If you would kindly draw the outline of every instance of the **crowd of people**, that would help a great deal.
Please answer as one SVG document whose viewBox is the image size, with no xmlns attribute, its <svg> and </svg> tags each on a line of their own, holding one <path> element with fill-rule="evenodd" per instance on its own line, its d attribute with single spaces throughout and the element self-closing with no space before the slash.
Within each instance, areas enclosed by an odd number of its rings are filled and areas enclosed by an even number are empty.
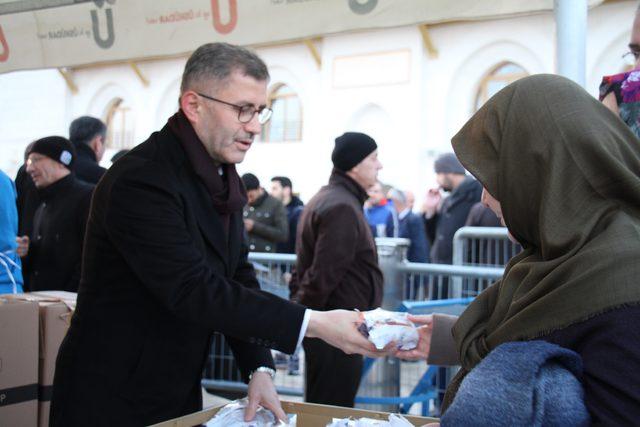
<svg viewBox="0 0 640 427">
<path fill-rule="evenodd" d="M 327 183 L 305 204 L 295 195 L 291 178 L 274 175 L 268 192 L 253 173 L 238 175 L 236 168 L 271 115 L 266 97 L 269 74 L 265 63 L 249 50 L 220 42 L 199 46 L 186 63 L 180 91 L 180 109 L 161 130 L 120 158 L 107 170 L 98 165 L 104 153 L 107 128 L 99 119 L 83 116 L 70 123 L 69 138 L 49 135 L 30 144 L 14 184 L 4 173 L 0 175 L 3 250 L 0 254 L 0 292 L 14 292 L 56 289 L 78 292 L 77 306 L 57 359 L 51 410 L 51 426 L 151 424 L 201 409 L 200 377 L 214 330 L 225 335 L 248 387 L 247 420 L 260 404 L 285 419 L 273 382 L 275 368 L 270 348 L 289 354 L 305 348 L 305 397 L 308 402 L 353 406 L 363 366 L 363 356 L 427 360 L 432 365 L 462 365 L 443 399 L 444 418 L 463 424 L 489 386 L 512 394 L 512 385 L 526 373 L 543 369 L 544 385 L 538 376 L 528 376 L 526 390 L 542 390 L 572 399 L 546 399 L 542 417 L 558 412 L 568 424 L 590 422 L 623 424 L 640 416 L 640 335 L 635 327 L 640 315 L 639 265 L 640 241 L 640 145 L 635 134 L 637 121 L 631 75 L 604 79 L 601 104 L 568 79 L 550 75 L 529 76 L 511 84 L 489 100 L 452 139 L 453 152 L 440 155 L 433 164 L 438 188 L 427 190 L 421 210 L 414 212 L 415 196 L 409 191 L 384 185 L 377 179 L 381 164 L 376 141 L 365 133 L 347 132 L 336 138 Z M 476 298 L 459 318 L 442 315 L 409 317 L 420 326 L 420 340 L 415 350 L 377 349 L 358 331 L 363 312 L 380 307 L 384 291 L 374 237 L 409 238 L 408 261 L 451 264 L 453 235 L 463 225 L 505 226 L 524 250 L 507 264 L 503 278 Z M 289 280 L 290 302 L 261 290 L 248 256 L 248 251 L 296 253 L 297 261 Z M 493 399 L 488 414 L 514 415 Z M 632 52 L 638 59 L 640 28 L 632 33 Z"/>
</svg>

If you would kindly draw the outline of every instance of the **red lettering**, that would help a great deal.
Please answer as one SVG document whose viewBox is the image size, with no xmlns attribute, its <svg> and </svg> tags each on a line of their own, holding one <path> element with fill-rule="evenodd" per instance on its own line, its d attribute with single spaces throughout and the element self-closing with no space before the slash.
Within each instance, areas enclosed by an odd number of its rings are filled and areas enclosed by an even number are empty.
<svg viewBox="0 0 640 427">
<path fill-rule="evenodd" d="M 221 34 L 225 34 L 229 33 L 234 30 L 237 23 L 238 16 L 237 11 L 237 0 L 228 0 L 230 17 L 229 22 L 225 24 L 221 23 L 219 0 L 211 0 L 211 5 L 213 17 L 213 25 L 216 31 Z"/>
<path fill-rule="evenodd" d="M 9 55 L 9 48 L 8 43 L 7 43 L 1 26 L 0 29 L 0 45 L 1 43 L 3 49 L 1 53 L 0 54 L 0 62 L 4 62 L 8 59 Z"/>
</svg>

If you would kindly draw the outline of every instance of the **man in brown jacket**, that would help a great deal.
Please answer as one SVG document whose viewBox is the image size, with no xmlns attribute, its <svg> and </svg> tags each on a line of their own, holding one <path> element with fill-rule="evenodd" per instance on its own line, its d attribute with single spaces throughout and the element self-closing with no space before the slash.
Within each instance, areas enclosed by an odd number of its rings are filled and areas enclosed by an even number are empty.
<svg viewBox="0 0 640 427">
<path fill-rule="evenodd" d="M 291 299 L 315 310 L 347 309 L 370 310 L 380 306 L 382 298 L 382 274 L 378 266 L 376 246 L 363 212 L 363 205 L 367 197 L 367 190 L 377 182 L 377 175 L 382 166 L 377 157 L 377 146 L 374 140 L 365 134 L 348 132 L 336 139 L 332 157 L 334 167 L 327 186 L 323 187 L 310 201 L 303 211 L 298 228 L 296 270 L 291 283 Z M 305 400 L 309 402 L 352 407 L 359 386 L 363 362 L 362 355 L 349 355 L 317 339 L 305 339 L 306 379 Z"/>
</svg>

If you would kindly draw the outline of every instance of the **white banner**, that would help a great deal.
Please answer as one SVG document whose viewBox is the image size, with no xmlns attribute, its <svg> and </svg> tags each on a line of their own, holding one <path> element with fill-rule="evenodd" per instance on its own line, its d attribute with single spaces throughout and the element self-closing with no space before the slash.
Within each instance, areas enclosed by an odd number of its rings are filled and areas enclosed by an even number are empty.
<svg viewBox="0 0 640 427">
<path fill-rule="evenodd" d="M 451 21 L 484 19 L 553 10 L 553 0 L 497 0 L 493 1 L 463 0 L 161 0 L 71 0 L 13 1 L 1 0 L 0 5 L 0 73 L 14 70 L 72 66 L 178 55 L 190 52 L 203 43 L 217 41 L 246 45 L 257 45 L 296 40 L 349 31 Z M 604 0 L 589 0 L 590 7 L 599 4 Z"/>
</svg>

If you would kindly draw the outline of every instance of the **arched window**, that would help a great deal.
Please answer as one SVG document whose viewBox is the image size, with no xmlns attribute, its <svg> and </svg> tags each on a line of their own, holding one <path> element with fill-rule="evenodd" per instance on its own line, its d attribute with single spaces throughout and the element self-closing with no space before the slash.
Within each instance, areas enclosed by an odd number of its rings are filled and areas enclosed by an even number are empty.
<svg viewBox="0 0 640 427">
<path fill-rule="evenodd" d="M 528 74 L 523 68 L 516 64 L 510 62 L 506 62 L 500 64 L 491 70 L 482 80 L 479 87 L 476 99 L 475 108 L 477 110 L 490 98 L 509 84 L 519 79 L 528 75 Z"/>
<path fill-rule="evenodd" d="M 302 138 L 302 108 L 300 100 L 297 94 L 288 85 L 280 84 L 273 89 L 269 96 L 268 102 L 273 112 L 271 119 L 263 126 L 262 133 L 262 142 L 283 142 L 300 141 Z"/>
<path fill-rule="evenodd" d="M 107 148 L 117 149 L 130 148 L 134 146 L 133 123 L 133 118 L 131 112 L 131 108 L 127 106 L 122 98 L 116 98 L 110 102 L 106 112 L 105 122 L 107 126 L 107 139 L 106 144 Z"/>
</svg>

